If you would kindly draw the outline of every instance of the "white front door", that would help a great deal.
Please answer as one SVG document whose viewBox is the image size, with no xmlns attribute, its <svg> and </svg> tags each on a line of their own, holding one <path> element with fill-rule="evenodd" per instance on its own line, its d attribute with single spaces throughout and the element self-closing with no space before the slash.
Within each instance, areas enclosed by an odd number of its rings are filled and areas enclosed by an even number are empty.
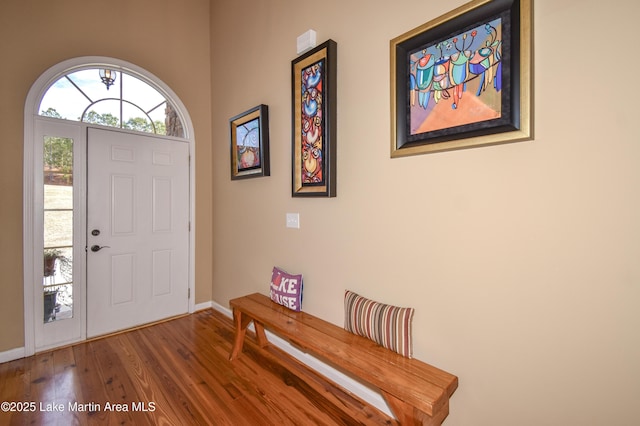
<svg viewBox="0 0 640 426">
<path fill-rule="evenodd" d="M 189 218 L 189 143 L 151 136 L 132 134 L 116 131 L 88 128 L 87 142 L 87 336 L 91 337 L 124 329 L 188 312 Z"/>
</svg>

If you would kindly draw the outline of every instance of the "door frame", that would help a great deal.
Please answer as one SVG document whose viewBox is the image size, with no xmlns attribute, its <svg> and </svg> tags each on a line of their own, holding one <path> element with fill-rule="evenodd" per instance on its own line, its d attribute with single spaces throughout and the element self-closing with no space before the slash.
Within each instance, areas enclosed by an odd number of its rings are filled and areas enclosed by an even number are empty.
<svg viewBox="0 0 640 426">
<path fill-rule="evenodd" d="M 97 67 L 103 67 L 126 72 L 132 74 L 146 82 L 163 94 L 176 108 L 185 132 L 184 140 L 188 142 L 190 158 L 195 158 L 195 145 L 193 124 L 186 108 L 176 94 L 163 82 L 153 74 L 134 64 L 114 58 L 91 56 L 70 59 L 57 64 L 45 71 L 34 83 L 30 89 L 25 102 L 23 178 L 23 277 L 24 299 L 24 356 L 34 355 L 36 351 L 45 350 L 56 346 L 36 348 L 36 340 L 35 336 L 36 324 L 34 300 L 35 296 L 35 282 L 42 273 L 42 265 L 35 260 L 41 259 L 41 247 L 35 243 L 36 231 L 39 227 L 36 219 L 42 203 L 36 199 L 41 192 L 40 188 L 43 184 L 42 172 L 35 168 L 42 161 L 35 156 L 41 151 L 42 140 L 37 140 L 37 123 L 44 121 L 55 120 L 64 124 L 79 127 L 86 141 L 88 123 L 54 119 L 38 116 L 38 110 L 43 97 L 50 86 L 62 76 L 76 70 Z M 195 239 L 196 232 L 195 201 L 195 162 L 189 161 L 189 219 L 190 223 L 188 280 L 189 296 L 189 314 L 195 310 Z M 78 341 L 86 340 L 86 315 L 81 312 L 83 333 Z M 75 167 L 85 167 L 87 159 L 85 154 L 81 164 Z M 82 297 L 86 297 L 86 283 L 84 279 Z M 86 217 L 86 206 L 84 212 L 78 212 Z"/>
</svg>

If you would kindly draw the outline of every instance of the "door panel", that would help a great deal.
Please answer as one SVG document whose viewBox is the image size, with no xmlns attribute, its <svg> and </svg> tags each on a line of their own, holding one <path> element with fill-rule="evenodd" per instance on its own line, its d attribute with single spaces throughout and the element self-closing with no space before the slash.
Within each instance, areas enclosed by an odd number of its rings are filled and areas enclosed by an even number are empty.
<svg viewBox="0 0 640 426">
<path fill-rule="evenodd" d="M 111 206 L 112 228 L 112 234 L 121 236 L 134 234 L 135 212 L 134 193 L 136 184 L 135 180 L 135 176 L 127 175 L 111 176 L 111 188 L 112 202 Z"/>
<path fill-rule="evenodd" d="M 88 129 L 88 161 L 87 256 L 87 336 L 92 337 L 188 312 L 189 183 L 188 144 L 152 136 L 131 134 L 99 129 Z"/>
</svg>

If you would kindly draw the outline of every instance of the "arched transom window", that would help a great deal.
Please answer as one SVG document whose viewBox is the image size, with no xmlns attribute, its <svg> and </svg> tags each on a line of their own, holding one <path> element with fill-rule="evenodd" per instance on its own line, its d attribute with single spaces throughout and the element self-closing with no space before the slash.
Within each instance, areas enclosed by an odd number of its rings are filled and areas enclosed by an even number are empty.
<svg viewBox="0 0 640 426">
<path fill-rule="evenodd" d="M 134 75 L 118 70 L 91 68 L 72 72 L 61 77 L 51 85 L 43 97 L 39 109 L 39 115 L 52 117 L 162 135 L 184 137 L 184 129 L 174 106 L 158 90 Z"/>
</svg>

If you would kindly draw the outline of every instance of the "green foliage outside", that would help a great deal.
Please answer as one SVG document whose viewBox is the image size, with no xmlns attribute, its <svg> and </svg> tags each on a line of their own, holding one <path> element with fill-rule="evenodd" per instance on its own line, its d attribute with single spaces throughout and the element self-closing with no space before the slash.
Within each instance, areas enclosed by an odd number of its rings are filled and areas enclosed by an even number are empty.
<svg viewBox="0 0 640 426">
<path fill-rule="evenodd" d="M 51 137 L 46 137 L 44 143 L 44 161 L 45 169 L 52 171 L 56 171 L 64 176 L 70 177 L 73 165 L 73 140 L 69 138 Z"/>
<path fill-rule="evenodd" d="M 120 121 L 117 117 L 110 113 L 99 114 L 94 111 L 89 111 L 86 115 L 84 122 L 106 126 L 120 128 L 148 133 L 154 133 L 162 135 L 166 135 L 166 126 L 164 122 L 158 120 L 152 123 L 148 119 L 139 117 L 133 118 L 130 119 L 120 125 Z M 54 108 L 50 108 L 46 111 L 42 111 L 40 115 L 48 117 L 63 118 Z"/>
<path fill-rule="evenodd" d="M 109 113 L 99 114 L 94 111 L 90 111 L 85 118 L 84 122 L 119 128 L 148 133 L 154 133 L 163 135 L 166 134 L 166 130 L 165 123 L 161 121 L 156 121 L 152 124 L 148 119 L 139 117 L 129 119 L 120 126 L 120 119 Z"/>
<path fill-rule="evenodd" d="M 71 175 L 73 163 L 73 140 L 69 138 L 51 137 L 46 137 L 44 142 L 43 155 L 45 170 L 54 171 L 60 173 L 69 180 Z M 60 114 L 53 108 L 49 108 L 47 111 L 43 111 L 41 115 L 56 118 L 62 118 Z"/>
</svg>

